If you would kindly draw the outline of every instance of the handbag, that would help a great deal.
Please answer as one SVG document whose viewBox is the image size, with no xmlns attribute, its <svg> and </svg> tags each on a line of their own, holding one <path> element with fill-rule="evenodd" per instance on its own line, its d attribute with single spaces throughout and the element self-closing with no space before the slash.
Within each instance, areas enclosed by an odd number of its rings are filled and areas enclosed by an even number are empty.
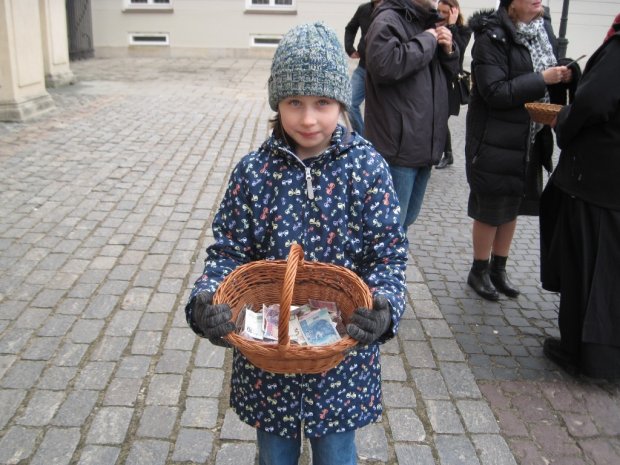
<svg viewBox="0 0 620 465">
<path fill-rule="evenodd" d="M 457 88 L 459 92 L 459 100 L 461 105 L 466 105 L 469 103 L 471 87 L 471 73 L 462 69 L 457 76 Z"/>
</svg>

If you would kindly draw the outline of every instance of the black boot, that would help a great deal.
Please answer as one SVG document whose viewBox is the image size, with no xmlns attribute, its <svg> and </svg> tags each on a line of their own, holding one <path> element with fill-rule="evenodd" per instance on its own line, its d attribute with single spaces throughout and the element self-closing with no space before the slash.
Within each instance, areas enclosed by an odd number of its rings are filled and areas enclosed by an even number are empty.
<svg viewBox="0 0 620 465">
<path fill-rule="evenodd" d="M 499 300 L 499 295 L 492 283 L 489 276 L 488 260 L 474 260 L 466 282 L 473 288 L 476 293 L 485 299 L 493 301 Z"/>
<path fill-rule="evenodd" d="M 442 169 L 449 165 L 453 164 L 453 157 L 452 152 L 446 151 L 443 155 L 440 161 L 436 167 L 436 169 Z"/>
<path fill-rule="evenodd" d="M 490 278 L 491 281 L 497 290 L 509 297 L 515 298 L 521 293 L 510 281 L 507 276 L 506 267 L 507 257 L 492 255 L 489 272 Z"/>
</svg>

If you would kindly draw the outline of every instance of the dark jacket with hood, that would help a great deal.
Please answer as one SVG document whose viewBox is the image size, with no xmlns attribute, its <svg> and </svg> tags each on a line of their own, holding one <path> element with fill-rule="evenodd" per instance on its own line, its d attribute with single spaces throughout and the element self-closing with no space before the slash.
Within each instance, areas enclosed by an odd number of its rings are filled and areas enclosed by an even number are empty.
<svg viewBox="0 0 620 465">
<path fill-rule="evenodd" d="M 583 76 L 576 91 L 574 102 L 561 110 L 555 127 L 558 145 L 562 150 L 558 166 L 554 172 L 552 179 L 556 186 L 571 195 L 598 206 L 614 210 L 620 210 L 620 88 L 618 81 L 620 74 L 620 24 L 613 26 L 617 29 L 591 57 L 586 65 Z"/>
<path fill-rule="evenodd" d="M 443 152 L 447 130 L 448 110 L 447 82 L 459 71 L 459 50 L 455 44 L 452 54 L 446 53 L 431 33 L 425 31 L 441 19 L 434 10 L 426 10 L 408 0 L 384 0 L 375 10 L 372 21 L 366 36 L 366 64 L 367 70 L 365 116 L 365 135 L 391 165 L 410 167 L 430 166 L 438 163 Z"/>
<path fill-rule="evenodd" d="M 471 191 L 483 195 L 524 196 L 526 189 L 526 177 L 527 167 L 530 145 L 530 118 L 524 106 L 525 103 L 537 101 L 544 97 L 547 87 L 541 73 L 535 72 L 528 48 L 517 39 L 515 26 L 504 7 L 497 10 L 485 10 L 474 13 L 468 22 L 474 33 L 474 44 L 472 50 L 472 76 L 473 86 L 466 121 L 466 172 Z M 545 157 L 550 158 L 553 148 L 553 141 L 550 130 L 547 126 L 538 135 L 546 135 Z M 553 33 L 549 16 L 545 15 L 545 25 L 553 50 L 557 51 L 557 42 Z"/>
</svg>

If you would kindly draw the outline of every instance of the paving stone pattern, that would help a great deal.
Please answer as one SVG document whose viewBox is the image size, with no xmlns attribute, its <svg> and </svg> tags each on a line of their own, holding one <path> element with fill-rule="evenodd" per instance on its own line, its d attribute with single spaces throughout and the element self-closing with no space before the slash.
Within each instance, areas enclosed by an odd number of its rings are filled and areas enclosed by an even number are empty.
<svg viewBox="0 0 620 465">
<path fill-rule="evenodd" d="M 182 308 L 194 279 L 200 274 L 205 248 L 212 239 L 209 226 L 231 170 L 238 159 L 265 139 L 271 114 L 265 99 L 270 60 L 221 58 L 90 59 L 71 63 L 78 84 L 50 91 L 57 108 L 29 123 L 0 125 L 0 464 L 115 465 L 221 464 L 257 464 L 254 430 L 240 422 L 227 405 L 231 353 L 195 337 L 186 325 Z M 557 295 L 541 290 L 538 278 L 538 219 L 520 218 L 508 270 L 523 292 L 522 296 L 493 303 L 482 301 L 464 284 L 470 261 L 470 222 L 466 215 L 467 187 L 463 170 L 464 113 L 450 120 L 456 157 L 454 165 L 442 171 L 434 170 L 420 218 L 410 230 L 410 261 L 407 271 L 407 308 L 398 337 L 383 346 L 384 419 L 357 432 L 359 464 L 472 465 L 617 465 L 620 461 L 620 396 L 618 383 L 567 377 L 542 357 L 541 345 L 545 335 L 557 335 Z M 301 464 L 312 462 L 304 443 Z"/>
</svg>

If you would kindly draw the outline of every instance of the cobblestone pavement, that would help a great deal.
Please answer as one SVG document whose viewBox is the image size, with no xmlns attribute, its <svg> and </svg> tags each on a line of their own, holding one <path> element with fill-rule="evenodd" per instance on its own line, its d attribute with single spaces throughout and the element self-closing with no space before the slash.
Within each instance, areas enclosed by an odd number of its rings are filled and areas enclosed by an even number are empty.
<svg viewBox="0 0 620 465">
<path fill-rule="evenodd" d="M 256 452 L 253 429 L 241 424 L 228 407 L 229 352 L 196 338 L 186 325 L 182 308 L 192 284 L 201 271 L 204 250 L 212 238 L 208 227 L 233 164 L 266 137 L 270 112 L 265 100 L 269 61 L 264 59 L 96 59 L 72 63 L 79 83 L 51 91 L 56 110 L 27 124 L 0 124 L 0 464 L 156 465 L 197 463 L 254 465 Z M 542 357 L 541 343 L 546 334 L 557 334 L 557 295 L 541 290 L 538 280 L 538 223 L 536 218 L 521 218 L 508 268 L 524 295 L 494 303 L 482 301 L 464 284 L 470 261 L 470 223 L 465 213 L 467 192 L 463 166 L 464 117 L 451 118 L 456 164 L 442 171 L 434 170 L 421 216 L 409 232 L 408 306 L 399 336 L 383 347 L 385 420 L 357 432 L 359 464 L 472 465 L 617 465 L 620 461 L 620 395 L 618 383 L 569 378 Z M 310 463 L 306 447 L 301 463 Z"/>
</svg>

